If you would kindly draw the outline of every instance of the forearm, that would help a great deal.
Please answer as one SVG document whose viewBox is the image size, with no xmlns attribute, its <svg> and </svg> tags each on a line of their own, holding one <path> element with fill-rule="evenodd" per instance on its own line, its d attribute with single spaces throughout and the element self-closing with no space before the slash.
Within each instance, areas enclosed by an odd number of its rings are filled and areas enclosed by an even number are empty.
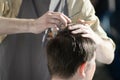
<svg viewBox="0 0 120 80">
<path fill-rule="evenodd" d="M 57 12 L 51 12 L 49 11 L 47 12 L 43 15 L 37 19 L 22 19 L 12 18 L 8 18 L 0 17 L 0 34 L 7 34 L 22 33 L 33 33 L 37 34 L 42 32 L 47 29 L 53 27 L 58 27 L 58 25 L 61 21 L 63 24 L 64 25 L 68 26 L 66 25 L 72 21 L 68 18 L 68 17 L 61 13 Z"/>
<path fill-rule="evenodd" d="M 85 11 L 82 13 L 87 13 L 85 15 L 85 19 L 88 20 L 95 20 L 95 23 L 92 25 L 91 26 L 92 30 L 97 34 L 91 34 L 91 36 L 90 37 L 94 40 L 97 45 L 96 59 L 100 62 L 107 64 L 109 64 L 113 61 L 114 57 L 114 53 L 115 49 L 114 42 L 113 42 L 109 39 L 108 39 L 107 35 L 100 25 L 99 19 L 95 16 L 95 12 L 94 8 L 90 2 L 90 0 L 84 0 L 85 2 L 84 1 L 84 6 L 82 7 L 86 8 L 82 11 Z"/>
<path fill-rule="evenodd" d="M 28 19 L 30 20 L 26 19 L 20 19 L 12 18 L 8 18 L 0 17 L 0 34 L 9 34 L 22 33 L 29 33 L 29 27 L 31 26 L 29 26 L 32 21 L 33 23 L 33 19 Z"/>
<path fill-rule="evenodd" d="M 113 42 L 109 40 L 102 39 L 97 45 L 96 56 L 96 58 L 99 62 L 107 64 L 113 63 L 112 62 L 114 58 L 115 45 L 114 42 Z"/>
</svg>

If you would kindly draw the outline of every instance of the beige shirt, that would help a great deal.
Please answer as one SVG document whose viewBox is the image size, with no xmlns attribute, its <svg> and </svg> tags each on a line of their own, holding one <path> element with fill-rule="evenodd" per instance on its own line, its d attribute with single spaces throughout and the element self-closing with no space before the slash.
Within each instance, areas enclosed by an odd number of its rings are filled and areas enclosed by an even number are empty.
<svg viewBox="0 0 120 80">
<path fill-rule="evenodd" d="M 91 26 L 91 27 L 95 33 L 97 33 L 101 38 L 109 40 L 113 45 L 114 46 L 115 46 L 114 42 L 109 38 L 108 39 L 107 35 L 100 25 L 98 18 L 95 16 L 95 12 L 93 7 L 90 1 L 91 0 L 67 0 L 68 5 L 68 9 L 69 15 L 74 23 L 75 22 L 80 18 L 81 19 L 85 19 L 83 20 L 89 21 L 93 20 L 95 21 Z M 7 17 L 15 18 L 18 14 L 20 7 L 20 6 L 22 2 L 22 0 L 0 0 L 0 16 Z M 4 39 L 7 34 L 3 35 L 1 35 L 0 38 L 0 42 Z"/>
</svg>

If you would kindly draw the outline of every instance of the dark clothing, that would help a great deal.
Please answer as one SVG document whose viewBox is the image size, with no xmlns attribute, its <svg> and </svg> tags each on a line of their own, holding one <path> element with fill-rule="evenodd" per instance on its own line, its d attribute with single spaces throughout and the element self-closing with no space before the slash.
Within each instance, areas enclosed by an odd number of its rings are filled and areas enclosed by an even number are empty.
<svg viewBox="0 0 120 80">
<path fill-rule="evenodd" d="M 98 0 L 98 1 L 95 7 L 96 15 L 100 18 L 103 16 L 105 15 L 103 14 L 107 13 L 105 12 L 109 10 L 108 4 L 108 0 Z"/>
<path fill-rule="evenodd" d="M 45 45 L 43 46 L 41 46 L 42 42 L 42 37 L 43 39 L 44 32 L 41 33 L 36 35 L 36 34 L 29 33 L 25 34 L 20 34 L 8 35 L 5 39 L 0 46 L 0 70 L 1 68 L 0 77 L 1 78 L 0 80 L 50 80 L 50 76 L 47 65 L 47 60 L 45 52 Z M 45 5 L 50 3 L 49 1 L 51 0 L 23 0 L 20 11 L 19 12 L 18 18 L 37 18 L 41 16 L 48 11 L 49 5 Z"/>
<path fill-rule="evenodd" d="M 41 47 L 41 43 L 44 32 L 42 33 L 37 35 L 33 34 L 22 34 L 8 35 L 8 36 L 0 46 L 1 52 L 1 54 L 0 59 L 3 67 L 1 68 L 0 68 L 2 72 L 1 80 L 48 80 L 50 79 L 49 72 L 47 66 L 47 61 L 45 52 L 43 47 Z M 48 7 L 50 6 L 45 4 L 49 4 L 48 0 L 23 0 L 23 2 L 19 13 L 18 18 L 37 18 L 42 15 L 46 12 L 48 11 Z M 33 2 L 34 1 L 36 2 Z"/>
</svg>

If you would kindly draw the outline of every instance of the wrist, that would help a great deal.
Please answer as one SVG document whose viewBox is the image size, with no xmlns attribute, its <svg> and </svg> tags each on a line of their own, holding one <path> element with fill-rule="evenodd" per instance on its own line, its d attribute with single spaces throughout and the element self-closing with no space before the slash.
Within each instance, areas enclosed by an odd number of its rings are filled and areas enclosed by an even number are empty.
<svg viewBox="0 0 120 80">
<path fill-rule="evenodd" d="M 27 29 L 27 32 L 30 33 L 34 33 L 35 20 L 34 19 L 30 19 L 27 23 L 26 25 Z"/>
</svg>

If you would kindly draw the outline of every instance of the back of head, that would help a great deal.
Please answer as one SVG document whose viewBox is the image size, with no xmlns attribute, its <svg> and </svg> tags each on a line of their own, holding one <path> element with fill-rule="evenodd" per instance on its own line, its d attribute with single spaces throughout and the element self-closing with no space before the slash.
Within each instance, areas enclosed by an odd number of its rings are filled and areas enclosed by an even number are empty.
<svg viewBox="0 0 120 80">
<path fill-rule="evenodd" d="M 48 40 L 47 48 L 48 64 L 49 69 L 52 76 L 58 76 L 65 79 L 69 78 L 73 76 L 77 70 L 78 67 L 82 64 L 86 62 L 91 60 L 94 54 L 95 48 L 95 44 L 91 39 L 87 38 L 81 36 L 81 34 L 72 34 L 70 33 L 72 32 L 67 29 L 66 29 L 62 31 L 57 34 L 56 37 L 55 37 L 49 41 Z"/>
</svg>

